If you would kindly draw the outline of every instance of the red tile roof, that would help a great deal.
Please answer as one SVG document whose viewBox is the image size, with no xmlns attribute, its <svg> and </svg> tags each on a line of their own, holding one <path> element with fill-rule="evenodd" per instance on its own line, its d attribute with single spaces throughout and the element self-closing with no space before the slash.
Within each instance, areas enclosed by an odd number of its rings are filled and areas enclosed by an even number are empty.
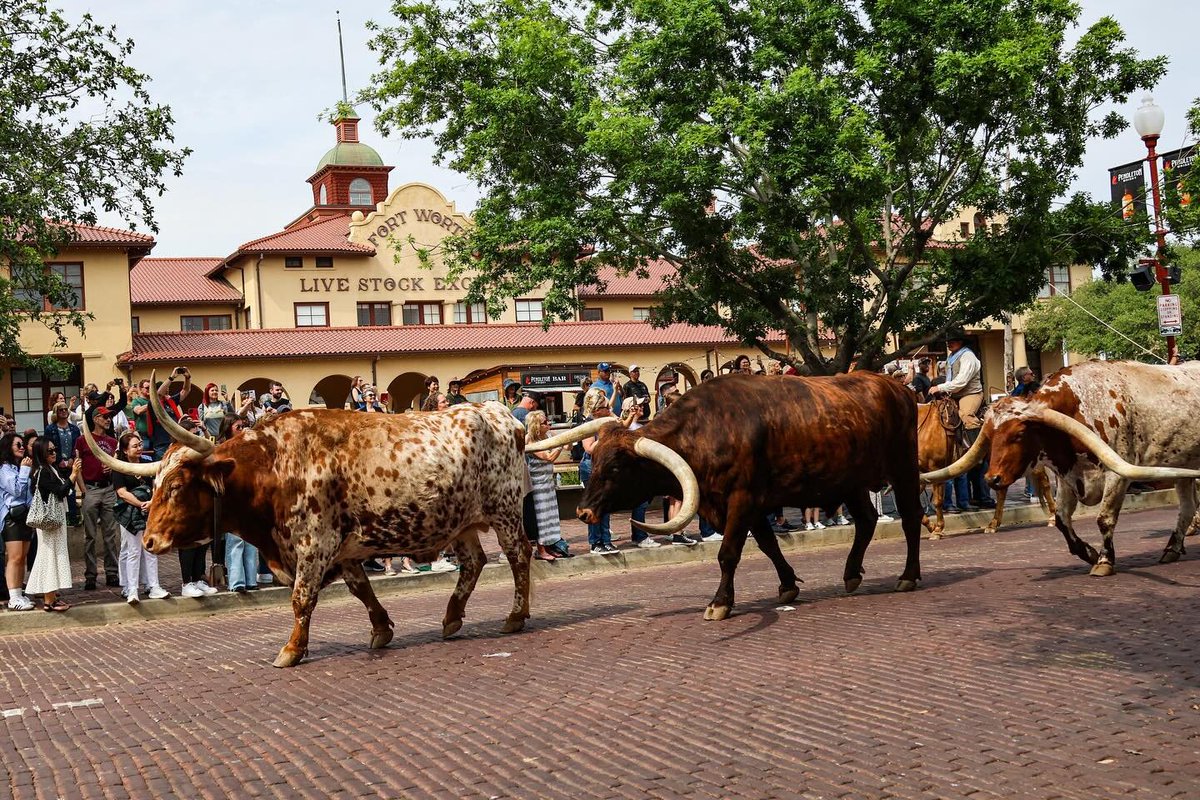
<svg viewBox="0 0 1200 800">
<path fill-rule="evenodd" d="M 152 236 L 128 230 L 99 226 L 93 226 L 81 224 L 75 224 L 71 226 L 74 230 L 74 241 L 80 244 L 99 245 L 105 246 L 154 245 L 155 240 Z"/>
<path fill-rule="evenodd" d="M 215 265 L 208 274 L 214 274 L 236 257 L 243 255 L 282 253 L 332 254 L 339 253 L 374 255 L 376 251 L 373 247 L 350 242 L 348 236 L 349 214 L 323 218 L 308 224 L 295 227 L 250 241 L 241 245 L 237 251 Z"/>
<path fill-rule="evenodd" d="M 241 294 L 223 279 L 205 277 L 221 262 L 222 258 L 144 258 L 130 272 L 130 295 L 132 306 L 144 305 L 188 303 L 240 303 Z"/>
<path fill-rule="evenodd" d="M 618 275 L 614 267 L 602 267 L 599 271 L 600 285 L 594 285 L 578 288 L 578 297 L 652 297 L 662 292 L 664 288 L 663 280 L 676 271 L 675 265 L 663 260 L 653 260 L 645 263 L 648 276 L 644 278 L 638 276 L 636 272 L 623 276 Z"/>
<path fill-rule="evenodd" d="M 537 324 L 482 324 L 336 328 L 314 328 L 146 333 L 133 336 L 133 350 L 121 356 L 121 363 L 132 364 L 172 360 L 233 360 L 413 353 L 438 353 L 571 348 L 576 347 L 610 351 L 636 347 L 690 345 L 702 346 L 738 344 L 717 326 L 693 326 L 677 323 L 658 330 L 641 321 L 606 321 L 602 322 L 561 322 L 544 331 Z M 769 340 L 783 342 L 778 334 Z"/>
</svg>

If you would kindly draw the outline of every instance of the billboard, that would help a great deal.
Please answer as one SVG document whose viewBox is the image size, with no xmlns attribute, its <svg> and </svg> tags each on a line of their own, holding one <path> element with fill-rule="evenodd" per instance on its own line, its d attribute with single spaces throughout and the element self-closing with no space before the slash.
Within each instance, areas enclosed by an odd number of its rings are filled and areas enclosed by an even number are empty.
<svg viewBox="0 0 1200 800">
<path fill-rule="evenodd" d="M 1163 178 L 1164 192 L 1168 198 L 1173 196 L 1173 189 L 1190 173 L 1196 154 L 1196 144 L 1162 154 Z M 1179 205 L 1185 207 L 1191 204 L 1191 195 L 1185 192 L 1179 195 Z"/>
<path fill-rule="evenodd" d="M 1145 161 L 1140 161 L 1110 169 L 1110 185 L 1112 202 L 1118 208 L 1122 218 L 1128 220 L 1139 214 L 1143 216 L 1147 215 L 1146 200 Z"/>
</svg>

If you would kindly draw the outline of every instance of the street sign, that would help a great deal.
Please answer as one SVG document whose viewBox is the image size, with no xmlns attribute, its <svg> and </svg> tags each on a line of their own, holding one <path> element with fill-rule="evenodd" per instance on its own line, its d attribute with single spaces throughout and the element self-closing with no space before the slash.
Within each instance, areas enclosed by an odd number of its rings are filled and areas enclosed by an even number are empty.
<svg viewBox="0 0 1200 800">
<path fill-rule="evenodd" d="M 1182 334 L 1182 320 L 1180 299 L 1178 295 L 1165 295 L 1157 297 L 1157 308 L 1160 332 L 1161 336 L 1177 336 Z"/>
</svg>

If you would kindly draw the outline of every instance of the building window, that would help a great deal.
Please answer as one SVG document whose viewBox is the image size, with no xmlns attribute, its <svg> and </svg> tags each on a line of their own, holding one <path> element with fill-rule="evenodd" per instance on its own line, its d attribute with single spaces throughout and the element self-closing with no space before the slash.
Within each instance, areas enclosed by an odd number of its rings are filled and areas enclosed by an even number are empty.
<svg viewBox="0 0 1200 800">
<path fill-rule="evenodd" d="M 970 222 L 960 222 L 960 233 L 963 238 L 970 238 Z"/>
<path fill-rule="evenodd" d="M 402 307 L 402 320 L 404 325 L 442 325 L 442 311 L 440 303 L 404 303 Z"/>
<path fill-rule="evenodd" d="M 580 321 L 603 321 L 603 308 L 583 308 L 580 313 Z"/>
<path fill-rule="evenodd" d="M 285 268 L 294 269 L 298 269 L 303 267 L 303 261 L 302 257 L 296 256 L 285 256 L 284 263 Z"/>
<path fill-rule="evenodd" d="M 51 377 L 35 369 L 13 368 L 10 373 L 12 388 L 12 413 L 18 431 L 33 427 L 39 431 L 45 428 L 47 420 L 47 402 L 53 394 L 61 391 L 68 397 L 76 396 L 80 393 L 81 368 L 78 363 L 70 364 L 71 371 L 66 378 Z"/>
<path fill-rule="evenodd" d="M 140 318 L 134 315 L 131 319 L 131 327 L 132 333 L 136 334 L 140 333 Z"/>
<path fill-rule="evenodd" d="M 318 205 L 328 205 L 327 190 L 326 186 L 323 182 L 319 188 L 319 194 Z"/>
<path fill-rule="evenodd" d="M 363 178 L 354 178 L 349 185 L 349 205 L 367 206 L 373 204 L 371 184 Z"/>
<path fill-rule="evenodd" d="M 82 263 L 47 263 L 45 269 L 58 275 L 73 293 L 75 299 L 73 303 L 66 306 L 56 307 L 51 304 L 49 299 L 35 290 L 18 288 L 13 289 L 12 293 L 15 299 L 37 306 L 44 311 L 67 310 L 84 310 L 84 292 L 83 269 Z"/>
<path fill-rule="evenodd" d="M 181 325 L 181 331 L 228 330 L 232 328 L 232 315 L 185 315 L 180 317 Z"/>
<path fill-rule="evenodd" d="M 333 258 L 329 256 L 317 256 L 315 259 L 315 264 L 316 268 L 333 268 Z"/>
<path fill-rule="evenodd" d="M 651 314 L 651 307 L 634 307 L 632 310 L 632 318 L 636 321 L 649 321 Z"/>
<path fill-rule="evenodd" d="M 481 303 L 466 304 L 466 303 L 459 302 L 454 304 L 453 309 L 453 320 L 455 324 L 478 323 L 487 323 L 487 318 L 485 304 Z"/>
<path fill-rule="evenodd" d="M 327 327 L 329 318 L 329 303 L 294 303 L 295 327 Z"/>
<path fill-rule="evenodd" d="M 391 316 L 391 304 L 386 302 L 359 302 L 357 306 L 357 318 L 359 326 L 388 326 L 392 325 Z"/>
<path fill-rule="evenodd" d="M 1038 293 L 1038 298 L 1047 298 L 1063 294 L 1069 294 L 1071 289 L 1069 267 L 1063 266 L 1051 266 L 1047 272 L 1047 282 Z"/>
<path fill-rule="evenodd" d="M 518 323 L 525 322 L 541 322 L 543 319 L 543 309 L 541 300 L 515 300 L 516 320 Z"/>
</svg>

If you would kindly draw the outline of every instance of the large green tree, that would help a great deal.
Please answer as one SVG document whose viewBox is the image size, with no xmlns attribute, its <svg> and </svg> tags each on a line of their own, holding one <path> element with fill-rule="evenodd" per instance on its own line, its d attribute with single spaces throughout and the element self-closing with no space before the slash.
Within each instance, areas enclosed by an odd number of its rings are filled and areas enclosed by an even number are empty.
<svg viewBox="0 0 1200 800">
<path fill-rule="evenodd" d="M 187 150 L 171 149 L 173 119 L 169 108 L 152 102 L 146 88 L 149 78 L 128 64 L 134 42 L 118 40 L 115 28 L 102 26 L 88 16 L 72 21 L 40 0 L 3 0 L 0 9 L 0 261 L 9 268 L 7 278 L 0 272 L 0 361 L 55 369 L 61 365 L 50 357 L 33 358 L 21 348 L 20 330 L 29 318 L 46 324 L 62 347 L 68 328 L 84 329 L 89 314 L 68 310 L 77 304 L 73 291 L 43 265 L 72 242 L 74 224 L 96 224 L 99 213 L 115 214 L 132 227 L 142 225 L 155 231 L 152 201 L 164 191 L 164 176 L 179 173 Z"/>
<path fill-rule="evenodd" d="M 1094 109 L 1157 82 L 1166 61 L 1139 59 L 1112 18 L 1099 21 L 1066 46 L 1081 10 L 1067 0 L 453 0 L 394 3 L 395 26 L 376 28 L 373 42 L 384 68 L 363 97 L 377 109 L 380 130 L 434 139 L 441 160 L 477 181 L 483 193 L 470 230 L 443 243 L 444 256 L 455 268 L 479 274 L 471 289 L 495 310 L 504 298 L 543 291 L 548 314 L 568 318 L 577 306 L 574 287 L 594 283 L 601 266 L 637 271 L 648 259 L 663 259 L 676 267 L 652 319 L 715 325 L 775 356 L 766 339 L 773 329 L 785 332 L 794 359 L 821 373 L 881 365 L 903 334 L 902 352 L 939 339 L 947 329 L 1010 313 L 1029 302 L 1043 283 L 1048 265 L 1080 258 L 1077 223 L 1097 216 L 1085 203 L 1066 214 L 1054 207 L 1079 165 L 1088 136 L 1114 136 L 1126 123 L 1115 114 L 1097 120 Z M 953 244 L 958 213 L 976 207 L 989 223 Z M 822 341 L 837 342 L 832 361 L 821 357 Z M 1112 250 L 1106 241 L 1088 244 L 1105 260 Z"/>
<path fill-rule="evenodd" d="M 1070 297 L 1057 297 L 1036 306 L 1027 317 L 1027 340 L 1036 347 L 1058 349 L 1064 341 L 1069 350 L 1087 354 L 1160 363 L 1166 360 L 1165 340 L 1159 333 L 1156 304 L 1159 291 L 1156 286 L 1150 291 L 1139 293 L 1129 281 L 1100 280 L 1087 283 L 1074 290 Z M 1182 281 L 1172 289 L 1181 296 L 1183 311 L 1183 333 L 1176 338 L 1180 354 L 1190 358 L 1200 349 L 1200 283 L 1200 251 L 1181 247 L 1172 252 L 1170 261 L 1180 267 Z"/>
</svg>

